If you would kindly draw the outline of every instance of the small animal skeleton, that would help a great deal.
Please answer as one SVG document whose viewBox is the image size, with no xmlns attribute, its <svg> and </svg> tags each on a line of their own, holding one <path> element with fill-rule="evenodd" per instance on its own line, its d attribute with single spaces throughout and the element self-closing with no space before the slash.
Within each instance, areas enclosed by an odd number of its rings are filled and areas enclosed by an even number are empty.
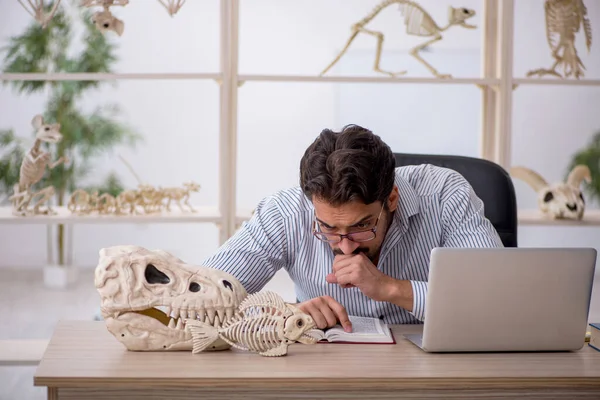
<svg viewBox="0 0 600 400">
<path fill-rule="evenodd" d="M 465 21 L 475 15 L 475 11 L 470 9 L 449 7 L 448 18 L 448 24 L 442 27 L 438 26 L 431 16 L 416 2 L 408 0 L 385 0 L 378 5 L 364 18 L 353 25 L 351 29 L 352 33 L 344 47 L 335 58 L 320 74 L 322 76 L 338 62 L 360 32 L 377 37 L 377 45 L 375 61 L 373 69 L 377 72 L 385 74 L 394 77 L 405 74 L 408 71 L 393 72 L 382 70 L 380 66 L 381 55 L 384 38 L 383 33 L 365 28 L 366 25 L 370 22 L 385 8 L 395 3 L 399 4 L 401 12 L 404 17 L 404 23 L 406 27 L 406 34 L 425 37 L 431 37 L 433 38 L 411 49 L 410 54 L 422 64 L 434 75 L 439 78 L 451 78 L 451 74 L 441 74 L 419 55 L 419 51 L 432 44 L 442 39 L 441 32 L 445 31 L 452 26 L 458 25 L 470 29 L 475 29 L 476 26 L 467 24 Z"/>
<path fill-rule="evenodd" d="M 101 6 L 104 11 L 99 11 L 93 14 L 92 21 L 101 32 L 105 33 L 108 31 L 112 31 L 121 36 L 124 30 L 124 22 L 118 18 L 114 17 L 110 11 L 110 6 L 125 6 L 129 4 L 129 0 L 83 0 L 80 6 L 88 7 Z"/>
<path fill-rule="evenodd" d="M 549 69 L 538 69 L 529 71 L 526 76 L 530 77 L 536 75 L 540 77 L 547 75 L 553 75 L 560 78 L 572 76 L 578 79 L 584 75 L 583 71 L 585 68 L 579 56 L 575 47 L 575 36 L 583 26 L 587 50 L 590 51 L 592 40 L 591 24 L 587 17 L 587 9 L 582 0 L 546 0 L 545 5 L 546 34 L 548 43 L 555 61 Z M 563 70 L 563 76 L 555 70 L 561 65 Z"/>
<path fill-rule="evenodd" d="M 591 183 L 591 173 L 589 168 L 585 165 L 576 165 L 570 172 L 566 182 L 558 182 L 550 185 L 545 179 L 536 172 L 528 168 L 520 166 L 511 168 L 510 173 L 513 177 L 523 180 L 531 186 L 538 194 L 538 206 L 544 215 L 552 219 L 573 219 L 582 220 L 585 209 L 585 202 L 583 194 L 580 189 L 580 185 L 584 178 L 587 183 Z"/>
<path fill-rule="evenodd" d="M 157 0 L 165 7 L 169 14 L 171 16 L 175 15 L 178 11 L 184 4 L 186 0 Z"/>
<path fill-rule="evenodd" d="M 46 13 L 44 10 L 44 0 L 27 0 L 29 7 L 22 0 L 18 0 L 24 9 L 37 21 L 41 24 L 42 28 L 46 28 L 49 22 L 53 17 L 59 5 L 61 0 L 56 0 L 50 12 Z"/>
<path fill-rule="evenodd" d="M 249 351 L 265 356 L 283 356 L 287 354 L 289 344 L 296 342 L 307 344 L 315 344 L 318 339 L 307 333 L 316 326 L 311 316 L 303 312 L 295 306 L 284 302 L 282 298 L 273 292 L 260 292 L 248 296 L 242 301 L 236 314 L 228 321 L 220 327 L 215 327 L 209 324 L 193 319 L 186 320 L 186 327 L 191 333 L 192 337 L 194 354 L 204 351 L 217 341 L 221 339 L 237 349 Z"/>
<path fill-rule="evenodd" d="M 32 121 L 32 125 L 36 130 L 35 143 L 23 159 L 20 170 L 19 182 L 14 187 L 14 194 L 9 198 L 12 202 L 13 208 L 13 214 L 17 216 L 25 216 L 33 214 L 56 214 L 48 204 L 46 210 L 40 210 L 41 205 L 47 202 L 54 195 L 55 191 L 54 186 L 49 186 L 36 192 L 31 191 L 32 187 L 42 179 L 47 166 L 51 170 L 61 163 L 68 163 L 68 158 L 64 156 L 52 163 L 50 153 L 40 149 L 42 142 L 54 144 L 62 140 L 62 135 L 60 132 L 60 124 L 45 124 L 42 115 L 36 115 Z M 31 200 L 39 196 L 43 196 L 35 202 L 32 211 L 29 208 Z"/>
</svg>

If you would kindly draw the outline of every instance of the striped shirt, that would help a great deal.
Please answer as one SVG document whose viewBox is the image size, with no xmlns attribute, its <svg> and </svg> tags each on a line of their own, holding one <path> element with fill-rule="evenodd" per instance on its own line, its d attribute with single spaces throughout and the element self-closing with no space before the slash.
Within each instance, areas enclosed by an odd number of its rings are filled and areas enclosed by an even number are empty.
<svg viewBox="0 0 600 400">
<path fill-rule="evenodd" d="M 294 283 L 298 302 L 328 294 L 345 307 L 349 315 L 376 317 L 392 324 L 418 324 L 424 321 L 430 254 L 434 247 L 503 247 L 502 243 L 495 229 L 484 215 L 484 206 L 464 177 L 453 170 L 425 164 L 416 166 L 397 167 L 395 181 L 399 191 L 399 203 L 383 242 L 377 268 L 393 278 L 411 281 L 414 297 L 412 312 L 390 303 L 374 301 L 366 296 L 355 287 L 345 289 L 336 284 L 327 283 L 325 278 L 332 270 L 334 255 L 329 244 L 321 241 L 312 235 L 313 206 L 299 187 L 283 190 L 261 200 L 251 218 L 209 258 L 203 261 L 203 265 L 224 270 L 235 276 L 250 293 L 259 292 L 280 268 L 285 269 Z"/>
</svg>

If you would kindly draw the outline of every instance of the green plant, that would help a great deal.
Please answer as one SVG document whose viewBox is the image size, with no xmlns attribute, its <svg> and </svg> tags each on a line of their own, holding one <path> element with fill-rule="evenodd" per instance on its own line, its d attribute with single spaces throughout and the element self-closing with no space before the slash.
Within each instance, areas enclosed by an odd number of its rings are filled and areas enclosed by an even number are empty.
<svg viewBox="0 0 600 400">
<path fill-rule="evenodd" d="M 92 172 L 94 158 L 109 152 L 117 145 L 134 146 L 141 137 L 125 124 L 116 120 L 120 112 L 118 104 L 111 104 L 99 107 L 89 114 L 78 108 L 83 95 L 91 92 L 107 81 L 85 81 L 25 80 L 4 82 L 19 94 L 47 93 L 47 102 L 44 110 L 30 110 L 29 121 L 37 114 L 42 114 L 48 123 L 60 123 L 63 139 L 56 145 L 43 145 L 52 155 L 52 161 L 66 155 L 71 161 L 46 172 L 37 188 L 53 185 L 56 189 L 55 204 L 59 206 L 66 205 L 70 194 L 76 189 L 97 190 L 117 195 L 123 188 L 117 176 L 113 172 L 99 185 L 85 187 L 81 184 Z M 10 38 L 7 45 L 0 49 L 4 53 L 2 69 L 3 73 L 54 73 L 63 72 L 110 73 L 112 64 L 116 61 L 115 46 L 92 24 L 90 11 L 76 6 L 67 11 L 64 0 L 53 18 L 44 29 L 34 19 L 22 34 Z M 18 178 L 21 161 L 33 142 L 18 138 L 12 130 L 2 130 L 0 134 L 0 190 L 6 194 L 4 201 L 6 203 Z M 57 235 L 58 265 L 64 265 L 64 226 L 59 225 Z M 83 27 L 82 42 L 74 44 L 74 26 L 79 23 Z M 73 48 L 83 48 L 79 53 L 74 53 Z M 55 2 L 51 2 L 45 6 L 49 10 Z"/>
<path fill-rule="evenodd" d="M 590 184 L 584 183 L 584 189 L 589 197 L 589 200 L 600 200 L 600 131 L 594 135 L 586 146 L 574 154 L 571 161 L 565 176 L 569 174 L 568 173 L 575 165 L 582 164 L 586 165 L 590 169 L 592 182 Z"/>
</svg>

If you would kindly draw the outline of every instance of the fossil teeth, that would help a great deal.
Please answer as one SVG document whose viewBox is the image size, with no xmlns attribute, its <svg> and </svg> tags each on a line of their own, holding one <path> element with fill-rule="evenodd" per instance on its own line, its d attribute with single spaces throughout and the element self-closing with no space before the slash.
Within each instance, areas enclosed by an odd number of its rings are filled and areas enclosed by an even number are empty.
<svg viewBox="0 0 600 400">
<path fill-rule="evenodd" d="M 225 311 L 221 309 L 218 309 L 217 312 L 218 317 L 220 322 L 224 322 L 225 320 Z"/>
<path fill-rule="evenodd" d="M 180 309 L 176 308 L 175 307 L 172 311 L 171 316 L 176 319 L 179 318 L 180 313 Z"/>
<path fill-rule="evenodd" d="M 197 315 L 196 311 L 194 310 L 189 310 L 188 313 L 188 318 L 191 319 L 196 319 Z"/>
<path fill-rule="evenodd" d="M 213 325 L 215 319 L 216 311 L 213 309 L 207 309 L 207 313 L 208 319 L 211 325 L 212 323 Z"/>
<path fill-rule="evenodd" d="M 180 317 L 177 321 L 176 329 L 180 329 L 178 330 L 184 329 L 183 319 L 181 318 Z"/>
<path fill-rule="evenodd" d="M 231 308 L 227 308 L 226 311 L 226 319 L 228 320 L 232 318 L 234 314 L 234 310 Z"/>
<path fill-rule="evenodd" d="M 214 320 L 213 326 L 215 327 L 219 327 L 221 323 L 220 320 L 219 316 L 216 316 Z"/>
<path fill-rule="evenodd" d="M 204 321 L 205 317 L 205 309 L 203 308 L 199 308 L 197 311 L 197 319 L 202 322 Z"/>
<path fill-rule="evenodd" d="M 168 327 L 172 329 L 176 328 L 176 326 L 175 322 L 173 318 L 171 318 L 169 323 L 168 326 Z"/>
</svg>

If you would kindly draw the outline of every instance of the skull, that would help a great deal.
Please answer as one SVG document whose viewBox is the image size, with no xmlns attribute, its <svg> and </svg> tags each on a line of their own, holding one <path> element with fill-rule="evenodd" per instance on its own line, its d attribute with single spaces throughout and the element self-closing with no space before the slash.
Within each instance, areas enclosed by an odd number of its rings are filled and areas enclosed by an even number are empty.
<svg viewBox="0 0 600 400">
<path fill-rule="evenodd" d="M 32 120 L 32 125 L 36 131 L 35 138 L 41 141 L 54 144 L 62 140 L 62 135 L 60 131 L 60 124 L 46 124 L 42 115 L 36 115 Z"/>
<path fill-rule="evenodd" d="M 105 10 L 96 12 L 92 17 L 92 23 L 95 24 L 96 28 L 102 32 L 102 33 L 106 33 L 107 31 L 111 31 L 115 32 L 118 36 L 122 36 L 124 29 L 124 22 L 121 20 L 113 16 L 111 12 L 107 9 Z"/>
<path fill-rule="evenodd" d="M 192 350 L 192 336 L 185 323 L 185 319 L 196 319 L 219 327 L 232 318 L 240 303 L 247 295 L 246 290 L 237 279 L 228 273 L 209 267 L 189 265 L 171 254 L 161 250 L 150 250 L 137 246 L 124 245 L 104 248 L 99 251 L 99 262 L 95 270 L 95 285 L 101 297 L 101 312 L 109 332 L 130 350 L 141 351 L 157 351 Z M 220 339 L 212 345 L 210 350 L 224 350 L 231 346 Z"/>
<path fill-rule="evenodd" d="M 473 25 L 464 22 L 468 19 L 473 17 L 477 14 L 474 10 L 462 7 L 457 8 L 450 6 L 448 10 L 448 20 L 451 25 L 458 25 L 468 29 L 475 29 L 477 26 Z"/>
<path fill-rule="evenodd" d="M 589 184 L 591 181 L 591 173 L 589 169 L 586 165 L 578 165 L 573 168 L 569 174 L 566 182 L 560 182 L 549 184 L 537 173 L 530 169 L 523 167 L 513 167 L 511 170 L 511 176 L 521 179 L 530 185 L 538 193 L 538 206 L 542 213 L 551 218 L 556 219 L 571 219 L 582 220 L 585 209 L 585 202 L 583 194 L 579 187 L 584 178 Z"/>
</svg>

